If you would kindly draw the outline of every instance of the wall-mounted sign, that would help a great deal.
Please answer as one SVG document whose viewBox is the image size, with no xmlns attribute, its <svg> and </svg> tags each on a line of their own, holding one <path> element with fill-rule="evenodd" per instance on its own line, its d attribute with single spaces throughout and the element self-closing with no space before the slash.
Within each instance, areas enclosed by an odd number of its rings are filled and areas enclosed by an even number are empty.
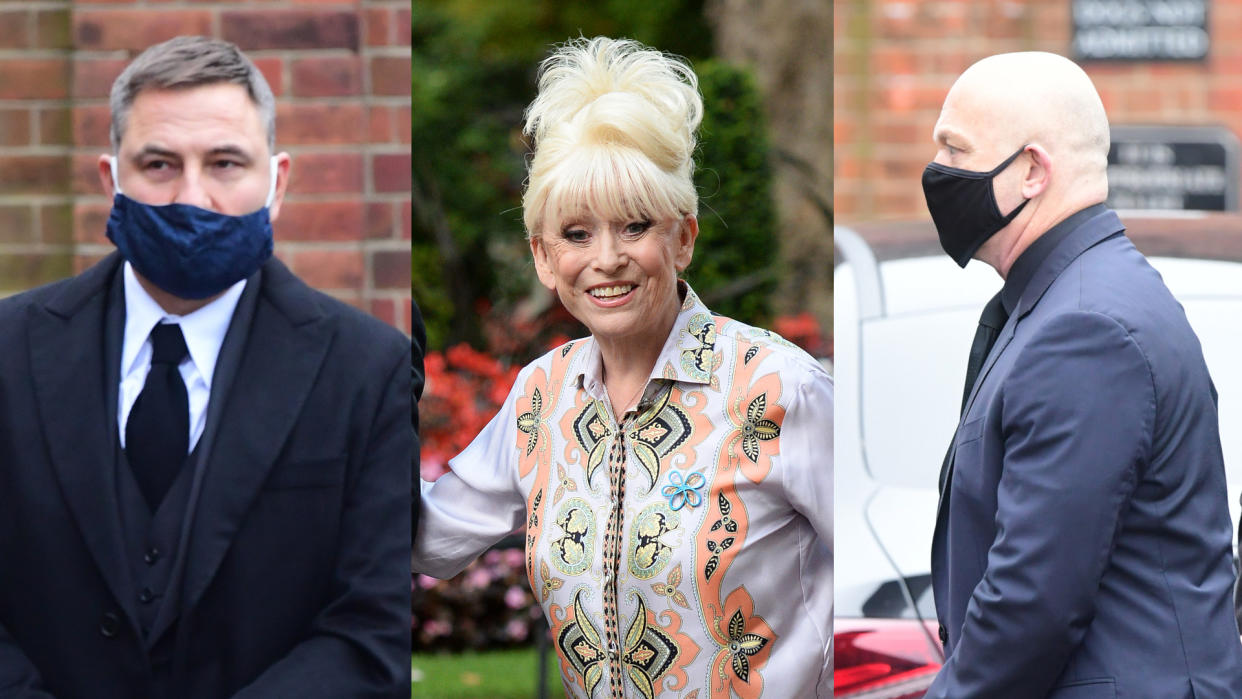
<svg viewBox="0 0 1242 699">
<path fill-rule="evenodd" d="M 1074 55 L 1081 60 L 1118 60 L 1141 61 L 1164 60 L 1204 60 L 1209 52 L 1208 13 L 1209 0 L 1072 0 Z"/>
<path fill-rule="evenodd" d="M 1120 209 L 1238 211 L 1239 179 L 1239 141 L 1232 132 L 1221 127 L 1162 126 L 1112 126 L 1111 131 L 1111 147 L 1108 157 L 1109 207 Z"/>
</svg>

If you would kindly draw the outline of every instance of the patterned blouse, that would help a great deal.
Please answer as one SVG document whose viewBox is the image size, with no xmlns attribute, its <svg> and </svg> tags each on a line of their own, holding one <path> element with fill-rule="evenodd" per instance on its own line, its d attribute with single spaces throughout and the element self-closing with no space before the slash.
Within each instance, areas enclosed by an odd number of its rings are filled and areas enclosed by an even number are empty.
<svg viewBox="0 0 1242 699">
<path fill-rule="evenodd" d="M 549 621 L 569 697 L 787 698 L 831 697 L 832 503 L 832 382 L 822 365 L 777 335 L 711 314 L 685 286 L 684 303 L 637 408 L 617 419 L 606 396 L 598 347 L 590 338 L 565 344 L 524 368 L 497 416 L 434 484 L 424 484 L 423 516 L 415 544 L 414 571 L 444 578 L 453 576 L 501 537 L 525 525 L 527 575 Z"/>
</svg>

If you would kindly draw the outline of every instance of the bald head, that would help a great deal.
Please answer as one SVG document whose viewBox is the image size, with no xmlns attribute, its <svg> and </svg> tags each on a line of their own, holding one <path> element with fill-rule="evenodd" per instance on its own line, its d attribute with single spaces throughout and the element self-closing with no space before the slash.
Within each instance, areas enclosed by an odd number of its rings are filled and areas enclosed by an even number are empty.
<svg viewBox="0 0 1242 699">
<path fill-rule="evenodd" d="M 1038 144 L 1044 148 L 1057 166 L 1049 186 L 1049 196 L 1082 191 L 1083 186 L 1102 193 L 1097 197 L 1101 201 L 1107 192 L 1106 168 L 1109 143 L 1109 127 L 1101 100 L 1093 84 L 1081 68 L 1066 58 L 1046 52 L 1023 52 L 996 55 L 978 61 L 960 76 L 947 95 L 935 135 L 938 143 L 951 134 L 964 141 L 967 148 L 980 153 L 979 169 L 989 169 L 1023 144 Z"/>
</svg>

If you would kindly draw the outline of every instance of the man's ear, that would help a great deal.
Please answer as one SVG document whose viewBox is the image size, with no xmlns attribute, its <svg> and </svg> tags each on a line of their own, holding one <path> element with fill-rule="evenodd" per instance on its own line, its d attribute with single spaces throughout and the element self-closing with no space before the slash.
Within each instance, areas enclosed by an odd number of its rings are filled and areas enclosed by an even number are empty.
<svg viewBox="0 0 1242 699">
<path fill-rule="evenodd" d="M 281 152 L 275 156 L 276 160 L 276 186 L 269 212 L 269 220 L 274 222 L 279 215 L 288 184 L 291 170 L 291 158 L 287 152 Z"/>
<path fill-rule="evenodd" d="M 102 189 L 110 200 L 115 197 L 115 184 L 112 177 L 111 155 L 107 154 L 99 155 L 97 162 L 97 169 Z M 118 171 L 120 164 L 118 161 Z"/>
<path fill-rule="evenodd" d="M 683 272 L 690 264 L 692 260 L 694 247 L 699 231 L 696 215 L 688 214 L 679 222 L 678 233 L 677 250 L 675 256 L 675 267 L 679 273 Z"/>
<path fill-rule="evenodd" d="M 537 274 L 540 281 L 545 287 L 552 291 L 556 291 L 556 282 L 548 249 L 540 234 L 530 235 L 529 242 Z"/>
<path fill-rule="evenodd" d="M 1053 164 L 1051 156 L 1043 147 L 1037 144 L 1029 144 L 1026 150 L 1030 157 L 1021 182 L 1021 194 L 1023 198 L 1030 199 L 1042 194 L 1049 187 L 1053 170 Z"/>
</svg>

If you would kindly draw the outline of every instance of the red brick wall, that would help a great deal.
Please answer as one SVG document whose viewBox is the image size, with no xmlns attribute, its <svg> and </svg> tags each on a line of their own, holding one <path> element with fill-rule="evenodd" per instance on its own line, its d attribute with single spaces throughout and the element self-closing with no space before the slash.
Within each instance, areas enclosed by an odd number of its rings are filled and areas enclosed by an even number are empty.
<svg viewBox="0 0 1242 699">
<path fill-rule="evenodd" d="M 1049 51 L 1072 57 L 1070 0 L 834 0 L 835 67 L 834 80 L 835 210 L 840 223 L 874 219 L 927 219 L 920 183 L 921 171 L 934 155 L 931 135 L 943 98 L 957 76 L 974 61 L 995 53 L 1028 50 Z M 1209 11 L 1210 55 L 1203 63 L 1087 63 L 1083 65 L 1100 92 L 1112 124 L 1225 125 L 1242 139 L 1242 0 L 1212 0 Z"/>
<path fill-rule="evenodd" d="M 409 331 L 410 147 L 410 5 L 400 0 L 315 1 L 311 0 L 272 0 L 260 3 L 144 0 L 79 2 L 0 2 L 0 293 L 12 292 L 78 271 L 113 250 L 103 233 L 110 203 L 99 190 L 95 162 L 109 148 L 107 95 L 114 78 L 143 48 L 178 34 L 205 34 L 236 42 L 262 69 L 277 98 L 277 148 L 292 155 L 292 178 L 281 217 L 275 225 L 276 254 L 307 282 L 404 330 Z"/>
<path fill-rule="evenodd" d="M 0 2 L 0 294 L 71 274 L 72 268 L 69 256 L 72 212 L 69 170 L 71 147 L 69 94 L 69 2 L 42 2 L 33 7 L 28 2 Z"/>
</svg>

